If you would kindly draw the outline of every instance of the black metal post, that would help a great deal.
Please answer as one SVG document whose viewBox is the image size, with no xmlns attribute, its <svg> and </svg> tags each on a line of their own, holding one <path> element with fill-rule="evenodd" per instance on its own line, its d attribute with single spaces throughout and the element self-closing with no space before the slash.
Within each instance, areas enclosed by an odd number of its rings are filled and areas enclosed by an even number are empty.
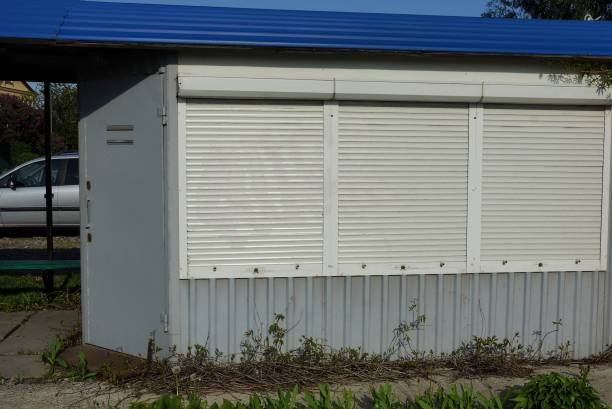
<svg viewBox="0 0 612 409">
<path fill-rule="evenodd" d="M 46 214 L 47 255 L 47 260 L 52 262 L 54 258 L 53 239 L 53 203 L 52 182 L 51 159 L 52 154 L 51 149 L 52 117 L 51 108 L 50 81 L 44 81 L 44 135 L 45 141 L 44 145 L 45 149 L 45 192 Z M 43 283 L 48 297 L 50 297 L 53 290 L 54 270 L 46 270 L 43 274 Z"/>
</svg>

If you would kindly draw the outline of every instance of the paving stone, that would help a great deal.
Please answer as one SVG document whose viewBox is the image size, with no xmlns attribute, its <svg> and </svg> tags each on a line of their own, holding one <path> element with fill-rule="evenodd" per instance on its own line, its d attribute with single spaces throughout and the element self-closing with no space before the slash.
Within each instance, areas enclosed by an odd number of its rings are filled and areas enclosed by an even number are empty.
<svg viewBox="0 0 612 409">
<path fill-rule="evenodd" d="M 51 341 L 60 337 L 64 337 L 72 333 L 79 325 L 79 311 L 41 311 L 36 313 L 9 337 L 0 343 L 0 355 L 10 355 L 37 354 L 46 349 Z"/>
<path fill-rule="evenodd" d="M 0 312 L 0 340 L 2 340 L 5 336 L 25 319 L 33 313 L 30 312 Z"/>
<path fill-rule="evenodd" d="M 47 372 L 47 368 L 41 360 L 41 357 L 37 355 L 11 355 L 9 356 L 0 356 L 0 376 L 7 378 L 39 378 L 44 376 Z"/>
</svg>

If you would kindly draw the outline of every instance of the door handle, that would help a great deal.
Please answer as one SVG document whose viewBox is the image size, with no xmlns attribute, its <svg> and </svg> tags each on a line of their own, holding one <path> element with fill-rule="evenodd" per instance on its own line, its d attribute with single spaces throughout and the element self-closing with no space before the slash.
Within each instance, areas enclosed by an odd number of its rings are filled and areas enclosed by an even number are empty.
<svg viewBox="0 0 612 409">
<path fill-rule="evenodd" d="M 90 199 L 87 199 L 86 202 L 86 223 L 85 228 L 88 229 L 90 228 L 91 218 L 91 204 Z"/>
</svg>

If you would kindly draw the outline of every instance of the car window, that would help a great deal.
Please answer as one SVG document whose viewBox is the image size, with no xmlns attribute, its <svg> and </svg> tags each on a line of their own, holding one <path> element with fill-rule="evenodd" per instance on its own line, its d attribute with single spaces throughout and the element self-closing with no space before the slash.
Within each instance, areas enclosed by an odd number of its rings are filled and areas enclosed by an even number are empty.
<svg viewBox="0 0 612 409">
<path fill-rule="evenodd" d="M 0 188 L 7 188 L 9 187 L 10 175 L 10 174 L 4 177 L 5 178 L 0 179 Z"/>
<path fill-rule="evenodd" d="M 65 176 L 64 185 L 79 185 L 79 164 L 78 159 L 69 159 L 67 165 L 66 175 Z"/>
<path fill-rule="evenodd" d="M 40 187 L 45 185 L 44 176 L 44 161 L 38 161 L 27 165 L 8 175 L 7 186 L 9 181 L 12 179 L 17 187 Z M 51 167 L 52 167 L 51 171 L 52 181 L 53 185 L 57 185 L 59 175 L 62 164 L 60 160 L 52 160 Z"/>
</svg>

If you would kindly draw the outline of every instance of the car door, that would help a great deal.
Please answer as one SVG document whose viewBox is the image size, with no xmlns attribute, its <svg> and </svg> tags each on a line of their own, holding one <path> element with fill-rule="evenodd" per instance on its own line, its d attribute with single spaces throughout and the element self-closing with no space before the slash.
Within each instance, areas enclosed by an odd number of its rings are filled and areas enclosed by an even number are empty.
<svg viewBox="0 0 612 409">
<path fill-rule="evenodd" d="M 4 178 L 0 187 L 0 211 L 2 214 L 2 222 L 4 227 L 35 226 L 42 226 L 46 225 L 45 204 L 44 167 L 44 160 L 39 160 L 21 167 L 17 169 Z M 52 160 L 52 180 L 55 184 L 59 179 L 61 171 L 61 166 L 66 164 L 57 160 Z M 57 206 L 57 197 L 53 198 L 53 207 Z"/>
<path fill-rule="evenodd" d="M 61 159 L 66 165 L 64 174 L 60 181 L 58 186 L 54 188 L 54 193 L 58 201 L 57 210 L 54 214 L 54 224 L 60 226 L 78 226 L 80 223 L 79 198 L 79 162 L 78 158 Z"/>
</svg>

